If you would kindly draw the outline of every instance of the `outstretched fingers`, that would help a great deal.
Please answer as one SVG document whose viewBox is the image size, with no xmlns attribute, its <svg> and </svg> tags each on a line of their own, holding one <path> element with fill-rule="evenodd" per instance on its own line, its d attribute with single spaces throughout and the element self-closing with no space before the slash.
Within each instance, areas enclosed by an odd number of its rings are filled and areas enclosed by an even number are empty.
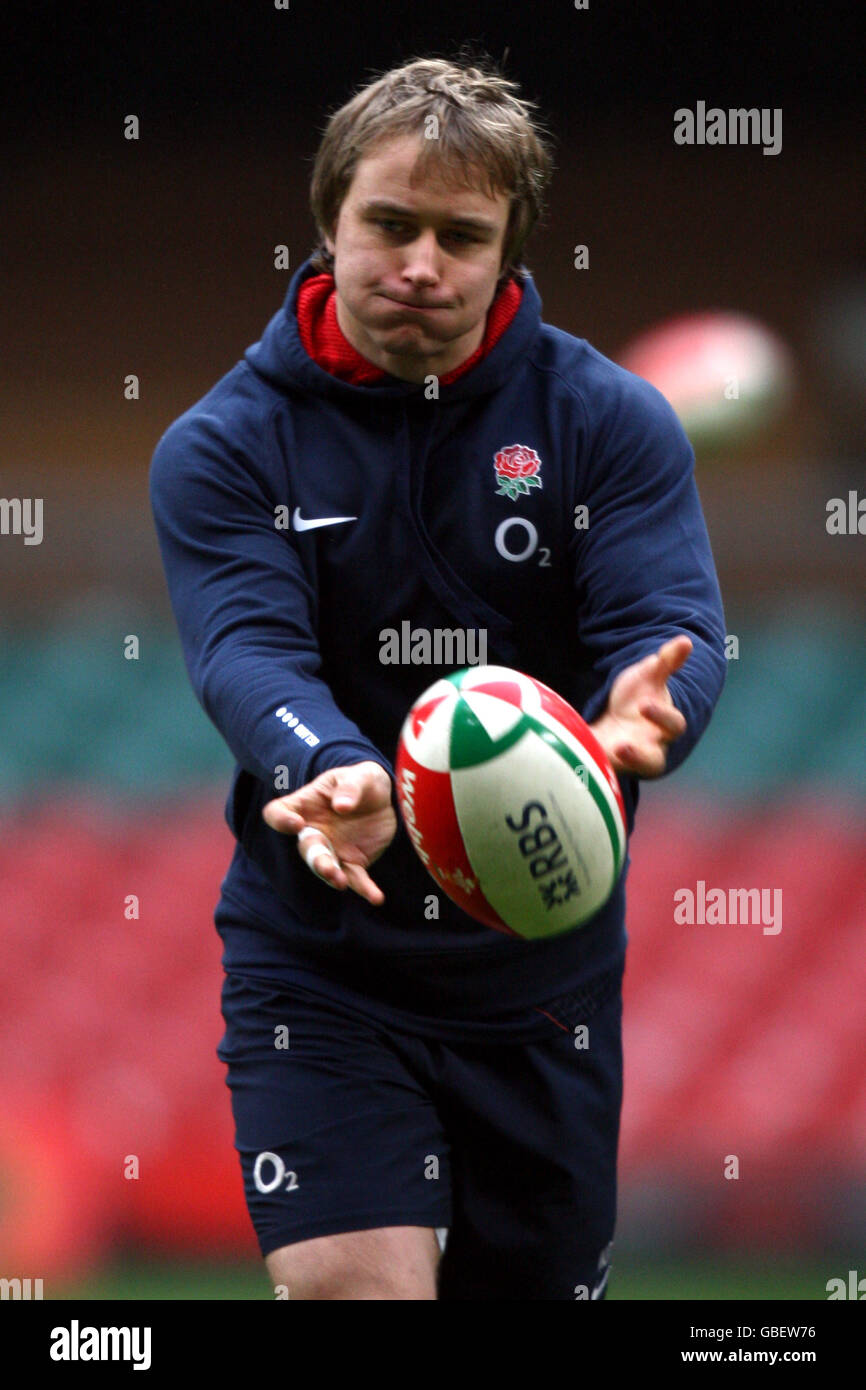
<svg viewBox="0 0 866 1390">
<path fill-rule="evenodd" d="M 679 670 L 688 658 L 693 648 L 692 639 L 682 634 L 665 642 L 656 654 L 656 672 L 663 684 L 670 675 Z"/>
<path fill-rule="evenodd" d="M 330 841 L 321 831 L 309 826 L 304 826 L 297 835 L 298 848 L 305 862 L 314 874 L 334 888 L 343 889 L 347 886 L 347 880 L 336 852 Z"/>
<path fill-rule="evenodd" d="M 679 738 L 684 732 L 687 726 L 685 716 L 673 704 L 665 704 L 653 699 L 648 699 L 640 704 L 639 709 L 641 715 L 650 720 L 660 728 L 665 735 L 671 739 Z"/>
<path fill-rule="evenodd" d="M 268 825 L 273 829 L 283 834 L 297 834 L 304 825 L 304 817 L 300 812 L 286 805 L 286 798 L 272 800 L 263 809 L 263 817 Z"/>
<path fill-rule="evenodd" d="M 379 906 L 386 900 L 383 890 L 370 878 L 365 868 L 357 864 L 343 864 L 343 870 L 348 886 L 374 906 Z"/>
<path fill-rule="evenodd" d="M 385 899 L 384 893 L 372 879 L 362 865 L 349 862 L 341 862 L 331 842 L 320 830 L 307 826 L 302 829 L 297 837 L 298 848 L 307 865 L 319 878 L 330 886 L 341 891 L 350 888 L 375 906 L 381 905 Z"/>
</svg>

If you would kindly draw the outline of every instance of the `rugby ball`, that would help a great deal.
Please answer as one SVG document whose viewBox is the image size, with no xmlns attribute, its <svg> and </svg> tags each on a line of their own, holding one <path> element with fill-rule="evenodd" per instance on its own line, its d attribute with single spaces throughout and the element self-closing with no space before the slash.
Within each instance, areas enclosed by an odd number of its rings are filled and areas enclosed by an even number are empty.
<svg viewBox="0 0 866 1390">
<path fill-rule="evenodd" d="M 706 312 L 681 316 L 662 323 L 633 340 L 620 355 L 620 364 L 650 382 L 668 398 L 695 449 L 728 447 L 750 439 L 776 420 L 789 402 L 793 388 L 793 366 L 790 353 L 779 337 L 758 320 L 738 312 Z"/>
<path fill-rule="evenodd" d="M 614 768 L 587 724 L 567 702 L 537 679 L 508 668 L 489 665 L 468 668 L 438 680 L 415 701 L 401 729 L 395 768 L 398 802 L 405 827 L 418 856 L 440 888 L 470 916 L 506 934 L 532 939 L 554 936 L 587 923 L 610 898 L 624 865 L 627 841 L 625 808 Z"/>
</svg>

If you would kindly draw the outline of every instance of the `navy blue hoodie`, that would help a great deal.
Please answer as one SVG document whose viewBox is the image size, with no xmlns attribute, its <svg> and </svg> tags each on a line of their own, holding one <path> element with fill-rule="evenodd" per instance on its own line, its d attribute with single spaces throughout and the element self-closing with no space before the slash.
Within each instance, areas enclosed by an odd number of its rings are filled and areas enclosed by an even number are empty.
<svg viewBox="0 0 866 1390">
<path fill-rule="evenodd" d="M 237 760 L 225 815 L 238 842 L 216 912 L 226 969 L 301 984 L 390 1023 L 436 1037 L 539 1036 L 551 1027 L 538 1010 L 621 968 L 625 950 L 625 872 L 609 903 L 586 926 L 548 941 L 520 942 L 475 922 L 440 893 L 437 919 L 428 905 L 435 889 L 402 828 L 371 872 L 387 897 L 381 908 L 322 884 L 302 862 L 293 839 L 272 831 L 261 818 L 264 803 L 332 768 L 373 758 L 392 771 L 399 729 L 413 700 L 450 667 L 383 662 L 384 631 L 477 629 L 485 633 L 487 662 L 518 668 L 549 684 L 591 721 L 603 712 L 614 676 L 680 632 L 691 636 L 695 649 L 668 687 L 689 728 L 668 750 L 668 774 L 685 758 L 708 723 L 724 682 L 724 620 L 718 583 L 694 479 L 692 449 L 670 406 L 653 387 L 606 359 L 585 342 L 542 322 L 540 297 L 528 272 L 516 316 L 486 356 L 432 399 L 430 389 L 385 374 L 381 381 L 356 386 L 321 369 L 302 346 L 296 315 L 298 287 L 315 272 L 308 260 L 294 273 L 284 306 L 241 362 L 166 431 L 151 466 L 151 506 L 192 688 Z M 540 487 L 502 489 L 493 460 L 514 444 L 536 452 Z M 638 798 L 638 780 L 621 778 L 631 832 Z"/>
</svg>

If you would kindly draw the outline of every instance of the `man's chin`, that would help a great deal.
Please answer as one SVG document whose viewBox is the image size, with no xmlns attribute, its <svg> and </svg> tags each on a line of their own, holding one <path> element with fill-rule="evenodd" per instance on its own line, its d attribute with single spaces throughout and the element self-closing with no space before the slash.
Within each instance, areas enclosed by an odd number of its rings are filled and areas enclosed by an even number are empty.
<svg viewBox="0 0 866 1390">
<path fill-rule="evenodd" d="M 427 376 L 442 376 L 450 368 L 442 365 L 442 351 L 432 351 L 429 342 L 402 340 L 380 343 L 375 364 L 389 374 L 419 383 L 423 382 Z"/>
<path fill-rule="evenodd" d="M 414 360 L 436 357 L 444 351 L 447 345 L 436 340 L 424 332 L 421 325 L 406 324 L 394 329 L 382 331 L 376 335 L 374 342 L 379 353 L 395 357 L 410 358 Z"/>
<path fill-rule="evenodd" d="M 409 358 L 416 360 L 429 358 L 433 358 L 441 353 L 441 349 L 427 340 L 398 337 L 379 344 L 379 351 L 386 356 Z"/>
</svg>

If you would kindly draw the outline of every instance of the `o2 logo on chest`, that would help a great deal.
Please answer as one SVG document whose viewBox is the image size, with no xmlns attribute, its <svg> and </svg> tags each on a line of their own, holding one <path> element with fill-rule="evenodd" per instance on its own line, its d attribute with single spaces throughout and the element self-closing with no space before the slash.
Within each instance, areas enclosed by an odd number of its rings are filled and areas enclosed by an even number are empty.
<svg viewBox="0 0 866 1390">
<path fill-rule="evenodd" d="M 520 562 L 526 561 L 538 551 L 540 557 L 537 563 L 542 567 L 550 567 L 550 547 L 539 547 L 539 538 L 537 529 L 532 522 L 520 517 L 505 518 L 496 529 L 494 543 L 498 554 L 507 561 Z"/>
<path fill-rule="evenodd" d="M 523 517 L 511 517 L 505 519 L 498 525 L 494 534 L 494 543 L 497 553 L 505 560 L 516 563 L 525 562 L 538 555 L 537 564 L 544 568 L 551 567 L 551 548 L 539 544 L 539 534 L 535 524 Z M 587 530 L 589 523 L 589 513 L 587 505 L 579 505 L 574 508 L 574 530 Z"/>
</svg>

